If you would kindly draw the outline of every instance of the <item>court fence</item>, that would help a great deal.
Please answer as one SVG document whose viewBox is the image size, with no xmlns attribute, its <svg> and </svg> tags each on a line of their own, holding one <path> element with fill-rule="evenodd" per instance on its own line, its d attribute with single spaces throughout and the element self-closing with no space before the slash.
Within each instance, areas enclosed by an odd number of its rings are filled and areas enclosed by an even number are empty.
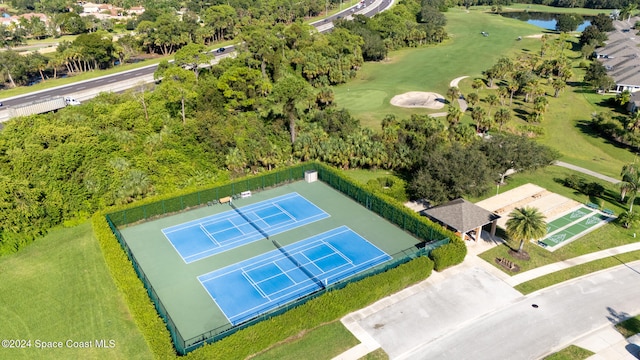
<svg viewBox="0 0 640 360">
<path fill-rule="evenodd" d="M 439 225 L 435 224 L 416 214 L 400 204 L 395 204 L 361 187 L 337 171 L 322 163 L 310 162 L 236 181 L 220 186 L 176 197 L 125 209 L 107 214 L 106 219 L 109 226 L 130 260 L 138 276 L 141 280 L 158 312 L 166 324 L 178 354 L 183 355 L 207 343 L 215 342 L 240 330 L 283 313 L 327 292 L 344 288 L 348 284 L 389 270 L 420 256 L 428 256 L 432 250 L 448 243 L 452 235 Z M 292 302 L 284 303 L 277 308 L 248 321 L 234 326 L 230 324 L 210 330 L 195 337 L 184 339 L 119 230 L 120 227 L 197 207 L 206 205 L 221 198 L 238 194 L 245 191 L 258 191 L 290 182 L 304 179 L 305 171 L 317 170 L 319 179 L 384 218 L 423 241 L 418 245 L 404 250 L 392 255 L 392 260 L 330 285 Z"/>
</svg>

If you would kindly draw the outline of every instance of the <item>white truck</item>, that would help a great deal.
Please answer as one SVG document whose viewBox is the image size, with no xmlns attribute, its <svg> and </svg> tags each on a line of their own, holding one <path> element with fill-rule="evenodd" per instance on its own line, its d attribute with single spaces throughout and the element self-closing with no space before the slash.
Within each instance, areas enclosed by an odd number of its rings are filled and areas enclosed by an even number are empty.
<svg viewBox="0 0 640 360">
<path fill-rule="evenodd" d="M 9 111 L 10 117 L 34 115 L 58 110 L 67 106 L 72 106 L 81 105 L 80 101 L 68 96 L 66 97 L 57 97 L 44 99 L 15 106 L 9 107 Z"/>
</svg>

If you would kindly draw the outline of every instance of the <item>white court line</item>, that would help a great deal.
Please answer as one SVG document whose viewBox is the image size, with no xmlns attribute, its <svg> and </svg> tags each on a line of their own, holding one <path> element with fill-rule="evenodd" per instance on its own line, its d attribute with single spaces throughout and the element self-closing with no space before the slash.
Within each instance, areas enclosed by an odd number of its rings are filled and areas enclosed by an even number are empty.
<svg viewBox="0 0 640 360">
<path fill-rule="evenodd" d="M 272 301 L 269 296 L 266 295 L 263 291 L 257 284 L 250 276 L 251 275 L 247 274 L 243 269 L 241 272 L 243 276 L 249 283 L 253 288 L 257 290 L 262 297 L 267 299 L 270 303 Z"/>
<path fill-rule="evenodd" d="M 276 203 L 274 203 L 274 207 L 275 207 L 290 218 L 291 219 L 297 222 L 297 218 L 296 218 L 289 213 L 284 209 L 281 207 Z"/>
<path fill-rule="evenodd" d="M 219 247 L 220 246 L 218 242 L 214 239 L 213 235 L 208 232 L 204 226 L 200 225 L 200 227 L 201 231 L 205 233 L 205 234 L 213 243 Z"/>
<path fill-rule="evenodd" d="M 328 274 L 331 274 L 331 278 L 342 280 L 347 277 L 342 277 L 343 274 L 354 275 L 380 264 L 391 259 L 391 257 L 364 238 L 346 226 L 343 226 L 327 232 L 332 234 L 294 248 L 298 251 L 293 254 L 298 254 L 302 251 L 314 248 L 322 244 L 329 246 L 334 250 L 336 254 L 348 259 L 350 265 L 344 264 L 333 269 L 327 272 L 323 271 L 318 277 L 324 277 Z M 205 280 L 198 279 L 203 283 L 239 270 L 243 272 L 243 277 L 248 278 L 244 275 L 247 270 L 255 270 L 272 263 L 276 266 L 291 280 L 294 285 L 284 288 L 274 294 L 283 293 L 281 292 L 293 288 L 297 291 L 290 291 L 276 297 L 264 296 L 271 301 L 247 309 L 230 317 L 225 314 L 230 323 L 235 319 L 242 319 L 250 313 L 249 319 L 264 312 L 273 310 L 296 299 L 290 299 L 295 293 L 302 293 L 306 296 L 308 288 L 317 288 L 317 284 L 310 279 L 297 283 L 289 276 L 288 272 L 284 270 L 275 262 L 288 258 L 280 252 L 274 252 L 274 255 L 262 259 L 255 263 L 243 267 L 239 267 Z M 379 250 L 381 254 L 355 266 L 352 260 L 323 239 L 329 239 L 349 231 L 363 241 L 367 242 L 371 246 Z M 261 293 L 267 294 L 257 285 L 259 284 L 251 279 L 249 283 Z M 277 303 L 277 301 L 288 297 L 285 303 Z M 334 272 L 343 267 L 347 267 L 346 269 Z M 305 254 L 300 254 L 307 258 Z M 291 270 L 295 271 L 297 267 Z M 255 309 L 263 309 L 258 311 Z M 272 278 L 281 274 L 271 277 Z"/>
</svg>

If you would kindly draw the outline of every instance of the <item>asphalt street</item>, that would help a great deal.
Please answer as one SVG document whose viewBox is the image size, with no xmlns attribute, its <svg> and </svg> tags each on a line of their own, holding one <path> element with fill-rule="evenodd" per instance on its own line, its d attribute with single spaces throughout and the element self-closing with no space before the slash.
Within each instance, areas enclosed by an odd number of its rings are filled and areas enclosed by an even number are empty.
<svg viewBox="0 0 640 360">
<path fill-rule="evenodd" d="M 444 280 L 435 286 L 426 287 L 419 296 L 413 296 L 374 313 L 360 320 L 359 325 L 380 344 L 392 359 L 427 359 L 450 360 L 471 359 L 479 360 L 512 359 L 538 359 L 563 348 L 589 333 L 640 312 L 640 261 L 586 276 L 525 296 L 521 295 L 480 268 L 473 267 Z"/>
</svg>

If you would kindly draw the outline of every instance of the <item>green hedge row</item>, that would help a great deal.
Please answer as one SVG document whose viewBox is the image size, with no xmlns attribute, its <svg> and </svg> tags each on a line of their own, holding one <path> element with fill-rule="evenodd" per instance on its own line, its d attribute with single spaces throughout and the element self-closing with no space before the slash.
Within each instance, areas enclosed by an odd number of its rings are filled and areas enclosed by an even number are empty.
<svg viewBox="0 0 640 360">
<path fill-rule="evenodd" d="M 163 320 L 158 314 L 141 281 L 137 275 L 130 261 L 107 223 L 104 212 L 96 212 L 92 218 L 92 226 L 108 268 L 116 286 L 123 295 L 134 320 L 142 333 L 155 358 L 160 359 L 171 359 L 177 356 L 168 330 Z"/>
<path fill-rule="evenodd" d="M 299 333 L 306 329 L 311 329 L 323 324 L 340 318 L 351 312 L 358 310 L 384 297 L 399 291 L 426 278 L 431 274 L 433 267 L 433 262 L 425 257 L 420 257 L 380 274 L 347 285 L 344 289 L 329 292 L 281 315 L 247 328 L 219 341 L 189 353 L 187 357 L 197 359 L 235 360 L 245 358 Z"/>
<path fill-rule="evenodd" d="M 434 269 L 439 272 L 449 267 L 462 263 L 467 253 L 467 248 L 465 243 L 460 239 L 456 237 L 457 239 L 453 240 L 449 243 L 433 250 L 431 253 L 431 257 L 434 261 Z"/>
</svg>

